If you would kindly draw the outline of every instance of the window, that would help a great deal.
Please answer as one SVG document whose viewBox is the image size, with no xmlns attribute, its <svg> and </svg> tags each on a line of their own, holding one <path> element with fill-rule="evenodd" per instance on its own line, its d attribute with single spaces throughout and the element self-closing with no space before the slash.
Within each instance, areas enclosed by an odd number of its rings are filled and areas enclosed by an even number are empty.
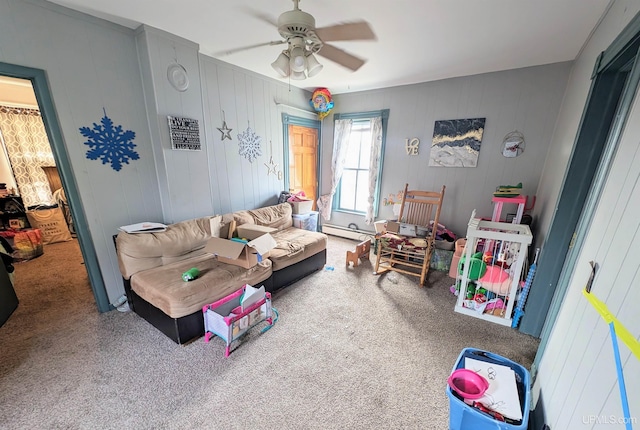
<svg viewBox="0 0 640 430">
<path fill-rule="evenodd" d="M 336 210 L 364 214 L 377 215 L 379 197 L 380 180 L 382 172 L 382 165 L 388 110 L 355 114 L 335 114 L 333 119 L 352 119 L 350 134 L 346 140 L 347 144 L 344 167 L 336 195 Z M 369 197 L 373 193 L 373 207 L 369 203 Z"/>
<path fill-rule="evenodd" d="M 339 188 L 339 200 L 338 209 L 366 213 L 368 196 L 369 169 L 369 165 L 371 149 L 371 120 L 367 119 L 365 120 L 354 120 L 349 138 L 344 169 Z"/>
</svg>

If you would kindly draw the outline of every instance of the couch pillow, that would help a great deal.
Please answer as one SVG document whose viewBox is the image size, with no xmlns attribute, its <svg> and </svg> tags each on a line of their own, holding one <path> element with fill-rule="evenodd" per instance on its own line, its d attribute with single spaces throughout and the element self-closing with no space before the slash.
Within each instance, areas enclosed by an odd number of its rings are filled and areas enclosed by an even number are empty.
<svg viewBox="0 0 640 430">
<path fill-rule="evenodd" d="M 233 213 L 233 217 L 237 224 L 237 225 L 250 224 L 254 224 L 254 217 L 251 216 L 250 211 L 245 210 L 241 210 Z"/>
<path fill-rule="evenodd" d="M 164 232 L 131 234 L 120 231 L 116 238 L 116 244 L 119 268 L 123 277 L 128 280 L 135 273 L 176 261 L 180 261 L 195 256 L 205 254 L 204 249 L 206 243 L 211 236 L 210 223 L 210 216 L 171 224 Z"/>
<path fill-rule="evenodd" d="M 253 218 L 256 224 L 274 228 L 278 230 L 281 230 L 292 226 L 292 207 L 288 202 L 276 205 L 270 206 L 248 211 Z"/>
<path fill-rule="evenodd" d="M 221 234 L 224 224 L 222 215 L 216 215 L 210 219 L 210 223 L 211 235 L 213 237 L 222 237 Z"/>
</svg>

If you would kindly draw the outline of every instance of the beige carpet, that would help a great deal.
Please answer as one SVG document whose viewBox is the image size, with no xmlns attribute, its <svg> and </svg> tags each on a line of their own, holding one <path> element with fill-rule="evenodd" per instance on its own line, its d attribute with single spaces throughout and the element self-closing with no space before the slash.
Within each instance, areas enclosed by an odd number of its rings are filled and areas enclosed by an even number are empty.
<svg viewBox="0 0 640 430">
<path fill-rule="evenodd" d="M 347 269 L 344 264 L 345 251 L 352 248 L 356 242 L 330 237 L 328 263 L 334 270 L 323 270 L 274 294 L 273 303 L 281 317 L 272 329 L 261 334 L 259 328 L 252 330 L 227 358 L 223 358 L 224 342 L 216 338 L 207 345 L 202 338 L 185 346 L 178 346 L 132 312 L 98 314 L 76 241 L 46 246 L 44 256 L 16 266 L 16 289 L 21 305 L 0 331 L 0 429 L 86 429 L 90 428 L 137 429 L 344 429 L 448 429 L 449 401 L 445 392 L 447 376 L 463 347 L 475 347 L 497 353 L 529 367 L 535 355 L 538 341 L 517 331 L 453 312 L 455 297 L 447 290 L 453 281 L 443 272 L 430 271 L 428 288 L 418 288 L 416 278 L 393 274 L 374 276 L 369 262 Z"/>
</svg>

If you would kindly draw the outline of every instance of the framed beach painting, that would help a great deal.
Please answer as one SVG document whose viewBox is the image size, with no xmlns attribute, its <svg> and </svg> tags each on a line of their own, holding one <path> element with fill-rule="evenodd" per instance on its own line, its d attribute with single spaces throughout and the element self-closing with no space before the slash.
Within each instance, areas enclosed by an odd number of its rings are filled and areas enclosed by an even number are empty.
<svg viewBox="0 0 640 430">
<path fill-rule="evenodd" d="M 477 118 L 473 119 L 440 120 L 435 122 L 434 131 L 430 153 L 429 166 L 452 167 L 476 167 L 484 130 L 486 118 Z"/>
</svg>

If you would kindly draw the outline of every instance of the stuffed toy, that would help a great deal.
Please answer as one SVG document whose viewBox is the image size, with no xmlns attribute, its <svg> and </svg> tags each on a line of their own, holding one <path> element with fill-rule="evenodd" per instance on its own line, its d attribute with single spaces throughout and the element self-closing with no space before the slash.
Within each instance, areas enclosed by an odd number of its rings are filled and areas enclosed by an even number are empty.
<svg viewBox="0 0 640 430">
<path fill-rule="evenodd" d="M 482 287 L 499 295 L 505 296 L 509 293 L 511 286 L 511 279 L 507 272 L 498 266 L 487 266 L 485 272 L 478 280 Z"/>
<path fill-rule="evenodd" d="M 477 280 L 482 277 L 485 273 L 487 269 L 487 265 L 483 260 L 483 252 L 479 252 L 472 255 L 470 259 L 468 278 L 470 280 Z M 464 266 L 466 259 L 466 255 L 463 255 L 459 262 L 459 274 L 463 274 Z"/>
</svg>

